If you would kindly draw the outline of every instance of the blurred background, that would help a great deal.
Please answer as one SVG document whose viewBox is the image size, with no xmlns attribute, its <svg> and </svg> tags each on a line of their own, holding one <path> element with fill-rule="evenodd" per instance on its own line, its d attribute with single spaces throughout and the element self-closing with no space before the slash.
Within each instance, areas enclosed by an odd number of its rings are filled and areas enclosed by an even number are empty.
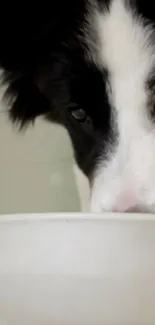
<svg viewBox="0 0 155 325">
<path fill-rule="evenodd" d="M 20 213 L 59 212 L 84 212 L 89 210 L 88 205 L 88 201 L 89 193 L 87 180 L 79 170 L 74 161 L 71 143 L 66 131 L 62 127 L 46 122 L 42 119 L 38 119 L 34 126 L 30 126 L 27 130 L 21 133 L 9 122 L 6 108 L 2 99 L 3 92 L 0 99 L 0 214 Z"/>
</svg>

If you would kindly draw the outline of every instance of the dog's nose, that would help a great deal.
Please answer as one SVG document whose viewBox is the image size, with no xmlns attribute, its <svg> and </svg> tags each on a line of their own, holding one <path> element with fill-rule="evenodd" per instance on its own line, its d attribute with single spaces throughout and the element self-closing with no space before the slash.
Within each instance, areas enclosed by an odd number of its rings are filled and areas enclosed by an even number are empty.
<svg viewBox="0 0 155 325">
<path fill-rule="evenodd" d="M 116 200 L 114 205 L 113 210 L 115 212 L 120 212 L 131 213 L 142 212 L 140 208 L 140 203 L 136 196 L 133 192 L 125 192 L 121 194 L 120 194 Z"/>
<path fill-rule="evenodd" d="M 144 211 L 145 210 L 141 207 L 139 206 L 134 206 L 130 208 L 123 211 L 114 211 L 116 212 L 131 213 L 143 213 Z"/>
</svg>

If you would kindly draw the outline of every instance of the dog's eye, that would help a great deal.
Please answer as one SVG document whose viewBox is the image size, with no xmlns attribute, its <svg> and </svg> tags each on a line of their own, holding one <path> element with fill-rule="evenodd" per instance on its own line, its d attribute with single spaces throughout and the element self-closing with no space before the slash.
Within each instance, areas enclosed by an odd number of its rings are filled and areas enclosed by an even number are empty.
<svg viewBox="0 0 155 325">
<path fill-rule="evenodd" d="M 76 124 L 78 123 L 82 129 L 86 131 L 88 133 L 92 133 L 93 129 L 93 122 L 90 116 L 87 115 L 86 111 L 81 108 L 77 107 L 74 107 L 73 109 L 73 105 L 71 109 L 69 109 L 69 113 L 71 117 L 76 123 Z"/>
<path fill-rule="evenodd" d="M 71 110 L 70 113 L 72 117 L 73 118 L 78 122 L 83 123 L 85 122 L 87 118 L 87 114 L 86 114 L 85 110 L 84 110 L 80 108 L 76 108 L 78 109 L 74 108 L 76 109 Z"/>
</svg>

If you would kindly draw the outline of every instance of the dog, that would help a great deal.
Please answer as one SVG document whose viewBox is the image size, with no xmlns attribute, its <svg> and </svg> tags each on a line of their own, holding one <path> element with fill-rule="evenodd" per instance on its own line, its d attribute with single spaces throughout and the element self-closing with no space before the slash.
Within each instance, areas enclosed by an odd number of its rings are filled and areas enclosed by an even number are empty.
<svg viewBox="0 0 155 325">
<path fill-rule="evenodd" d="M 50 2 L 42 1 L 34 5 L 28 1 L 3 3 L 1 7 L 0 34 L 0 65 L 2 73 L 2 82 L 7 88 L 5 95 L 9 109 L 9 114 L 12 122 L 19 125 L 21 129 L 33 121 L 39 116 L 43 116 L 48 120 L 63 125 L 67 130 L 71 139 L 77 164 L 89 180 L 91 192 L 90 204 L 92 212 L 134 212 L 155 213 L 155 23 L 155 6 L 153 0 L 54 0 Z"/>
</svg>

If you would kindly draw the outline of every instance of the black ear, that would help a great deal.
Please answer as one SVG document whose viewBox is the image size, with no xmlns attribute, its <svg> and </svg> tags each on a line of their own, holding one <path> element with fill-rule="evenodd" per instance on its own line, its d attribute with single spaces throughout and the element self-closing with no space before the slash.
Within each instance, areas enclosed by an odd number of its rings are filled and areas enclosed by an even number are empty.
<svg viewBox="0 0 155 325">
<path fill-rule="evenodd" d="M 35 83 L 34 84 L 31 80 L 24 78 L 17 78 L 16 80 L 12 81 L 9 82 L 9 86 L 6 92 L 5 97 L 8 101 L 9 103 L 9 113 L 11 120 L 15 123 L 19 124 L 20 128 L 22 128 L 28 124 L 30 122 L 34 122 L 35 118 L 41 115 L 42 115 L 46 114 L 49 110 L 49 105 L 47 100 L 43 94 L 40 91 Z"/>
<path fill-rule="evenodd" d="M 9 114 L 12 121 L 17 124 L 22 128 L 31 122 L 34 122 L 35 118 L 41 115 L 48 117 L 46 118 L 51 117 L 52 112 L 53 121 L 59 122 L 59 115 L 60 108 L 64 107 L 68 98 L 67 86 L 68 76 L 68 61 L 62 53 L 56 53 L 48 58 L 47 60 L 38 66 L 40 67 L 36 69 L 28 77 L 26 73 L 19 72 L 21 74 L 15 72 L 7 73 L 5 70 L 4 83 L 9 85 L 6 92 L 5 97 L 7 99 L 9 106 Z"/>
</svg>

